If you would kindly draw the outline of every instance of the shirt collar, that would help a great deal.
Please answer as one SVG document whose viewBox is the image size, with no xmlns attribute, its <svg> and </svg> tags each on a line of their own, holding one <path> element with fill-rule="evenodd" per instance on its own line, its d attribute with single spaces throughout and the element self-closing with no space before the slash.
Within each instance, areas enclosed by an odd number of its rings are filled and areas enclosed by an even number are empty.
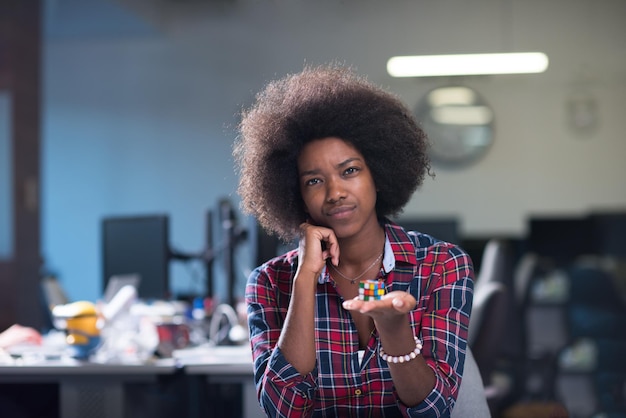
<svg viewBox="0 0 626 418">
<path fill-rule="evenodd" d="M 395 256 L 392 248 L 391 243 L 387 234 L 385 234 L 385 241 L 384 254 L 382 263 L 385 274 L 387 274 L 395 268 Z"/>
</svg>

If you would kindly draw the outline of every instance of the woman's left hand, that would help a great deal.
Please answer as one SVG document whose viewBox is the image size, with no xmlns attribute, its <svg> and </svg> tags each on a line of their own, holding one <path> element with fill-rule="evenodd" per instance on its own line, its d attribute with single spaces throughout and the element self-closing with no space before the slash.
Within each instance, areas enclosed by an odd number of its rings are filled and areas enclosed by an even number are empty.
<svg viewBox="0 0 626 418">
<path fill-rule="evenodd" d="M 343 302 L 343 307 L 347 310 L 352 311 L 356 311 L 369 316 L 375 319 L 389 319 L 400 315 L 404 315 L 414 309 L 416 305 L 416 300 L 409 292 L 401 291 L 393 291 L 383 296 L 380 300 L 361 301 L 358 297 Z"/>
</svg>

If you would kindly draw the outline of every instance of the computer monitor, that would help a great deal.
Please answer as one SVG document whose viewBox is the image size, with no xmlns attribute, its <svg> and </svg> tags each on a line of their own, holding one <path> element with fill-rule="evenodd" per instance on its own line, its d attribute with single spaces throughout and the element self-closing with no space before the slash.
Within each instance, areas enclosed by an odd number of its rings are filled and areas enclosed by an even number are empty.
<svg viewBox="0 0 626 418">
<path fill-rule="evenodd" d="M 169 221 L 167 215 L 156 215 L 109 217 L 102 219 L 102 243 L 103 291 L 105 290 L 111 277 L 123 275 L 138 275 L 140 279 L 138 290 L 138 296 L 142 299 L 166 299 L 170 298 L 169 279 L 169 263 L 170 259 L 169 238 Z"/>
<path fill-rule="evenodd" d="M 592 224 L 593 232 L 592 241 L 594 246 L 596 246 L 598 255 L 603 256 L 614 257 L 619 259 L 626 260 L 626 212 L 605 213 L 599 212 L 590 214 L 590 220 Z"/>
<path fill-rule="evenodd" d="M 587 255 L 594 254 L 597 250 L 593 247 L 591 239 L 592 235 L 592 225 L 590 219 L 585 216 L 532 216 L 529 220 L 528 251 L 535 253 L 542 257 L 547 257 L 558 263 L 563 264 L 574 261 L 577 257 Z"/>
<path fill-rule="evenodd" d="M 267 261 L 275 257 L 283 254 L 298 247 L 298 239 L 294 238 L 293 240 L 287 242 L 281 239 L 276 235 L 268 232 L 254 219 L 254 228 L 256 231 L 255 256 L 255 267 L 263 264 Z"/>
<path fill-rule="evenodd" d="M 260 224 L 256 223 L 256 248 L 255 267 L 261 265 L 270 259 L 279 255 L 279 249 L 281 242 L 279 238 L 274 235 L 269 234 Z"/>
</svg>

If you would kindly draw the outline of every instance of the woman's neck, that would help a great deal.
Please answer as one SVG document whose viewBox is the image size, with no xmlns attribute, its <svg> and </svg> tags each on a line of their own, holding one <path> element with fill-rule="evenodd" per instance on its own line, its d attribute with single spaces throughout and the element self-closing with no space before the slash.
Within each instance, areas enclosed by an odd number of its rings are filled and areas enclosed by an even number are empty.
<svg viewBox="0 0 626 418">
<path fill-rule="evenodd" d="M 347 239 L 339 240 L 340 256 L 340 266 L 351 268 L 357 268 L 369 263 L 381 254 L 384 249 L 385 241 L 385 228 L 376 222 L 376 227 L 370 229 L 364 230 L 356 236 Z"/>
</svg>

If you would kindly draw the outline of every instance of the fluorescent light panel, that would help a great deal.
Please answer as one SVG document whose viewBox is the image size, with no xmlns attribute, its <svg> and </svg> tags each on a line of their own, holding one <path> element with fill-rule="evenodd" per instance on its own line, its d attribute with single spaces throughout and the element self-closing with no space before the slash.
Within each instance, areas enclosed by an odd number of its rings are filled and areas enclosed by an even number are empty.
<svg viewBox="0 0 626 418">
<path fill-rule="evenodd" d="M 394 77 L 421 77 L 444 76 L 477 75 L 535 73 L 544 72 L 548 66 L 548 58 L 546 54 L 538 52 L 528 52 L 524 53 L 467 54 L 447 55 L 405 56 L 398 56 L 390 58 L 387 63 L 387 72 Z"/>
</svg>

